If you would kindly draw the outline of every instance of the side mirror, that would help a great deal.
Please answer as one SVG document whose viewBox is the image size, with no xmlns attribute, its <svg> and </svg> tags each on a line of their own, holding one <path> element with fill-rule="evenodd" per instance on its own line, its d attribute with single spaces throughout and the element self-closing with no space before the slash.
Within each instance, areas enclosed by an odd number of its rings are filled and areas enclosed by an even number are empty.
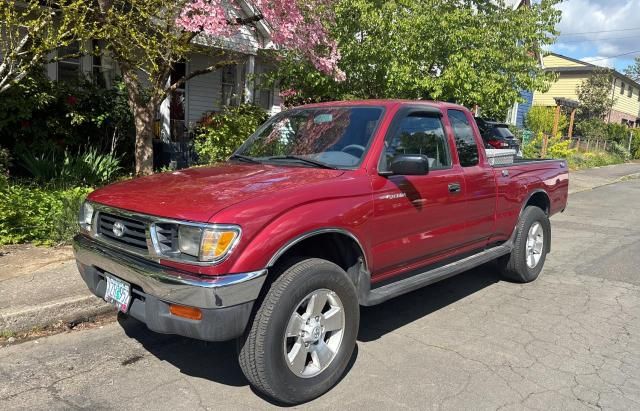
<svg viewBox="0 0 640 411">
<path fill-rule="evenodd" d="M 429 160 L 425 155 L 413 154 L 401 154 L 394 157 L 389 167 L 390 174 L 397 175 L 426 175 L 429 171 Z"/>
</svg>

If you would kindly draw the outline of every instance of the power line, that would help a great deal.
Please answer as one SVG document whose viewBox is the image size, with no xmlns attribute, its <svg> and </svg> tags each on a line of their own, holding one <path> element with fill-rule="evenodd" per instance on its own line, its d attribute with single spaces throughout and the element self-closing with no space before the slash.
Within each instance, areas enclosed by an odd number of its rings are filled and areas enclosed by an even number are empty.
<svg viewBox="0 0 640 411">
<path fill-rule="evenodd" d="M 578 40 L 561 40 L 557 43 L 563 44 L 570 43 L 580 43 L 584 42 L 601 41 L 617 40 L 634 38 L 638 38 L 638 36 L 627 36 L 623 37 L 619 37 L 601 38 L 593 38 Z"/>
<path fill-rule="evenodd" d="M 575 32 L 563 33 L 559 34 L 559 37 L 564 36 L 570 36 L 577 35 L 590 34 L 605 33 L 612 32 L 629 31 L 633 31 L 640 30 L 640 26 L 636 28 L 617 29 L 615 30 L 602 30 L 598 31 L 582 32 Z"/>
<path fill-rule="evenodd" d="M 638 53 L 640 53 L 640 50 L 636 50 L 638 51 L 634 51 L 621 54 L 607 57 L 601 58 L 600 59 L 590 60 L 589 63 L 605 60 L 611 59 L 628 55 Z"/>
</svg>

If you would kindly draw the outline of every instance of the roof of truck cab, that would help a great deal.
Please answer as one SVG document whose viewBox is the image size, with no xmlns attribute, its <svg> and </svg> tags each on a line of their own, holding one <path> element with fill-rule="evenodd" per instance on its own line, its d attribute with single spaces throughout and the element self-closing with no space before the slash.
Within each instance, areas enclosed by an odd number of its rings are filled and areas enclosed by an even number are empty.
<svg viewBox="0 0 640 411">
<path fill-rule="evenodd" d="M 343 107 L 356 106 L 375 106 L 389 108 L 401 105 L 422 105 L 444 109 L 448 109 L 452 108 L 459 109 L 467 109 L 463 106 L 446 102 L 439 101 L 423 100 L 393 99 L 370 99 L 368 100 L 356 100 L 336 101 L 310 104 L 294 107 L 297 108 L 310 108 L 333 107 L 339 106 Z"/>
</svg>

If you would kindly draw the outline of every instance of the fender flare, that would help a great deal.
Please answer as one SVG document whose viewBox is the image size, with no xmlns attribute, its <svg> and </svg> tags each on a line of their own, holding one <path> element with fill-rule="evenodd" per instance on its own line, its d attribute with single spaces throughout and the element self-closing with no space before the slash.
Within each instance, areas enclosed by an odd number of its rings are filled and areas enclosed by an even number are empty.
<svg viewBox="0 0 640 411">
<path fill-rule="evenodd" d="M 369 264 L 365 250 L 360 240 L 352 233 L 346 229 L 334 227 L 328 227 L 326 228 L 316 229 L 304 233 L 295 237 L 287 242 L 275 252 L 267 263 L 266 268 L 271 268 L 281 256 L 285 254 L 290 249 L 297 244 L 305 240 L 313 237 L 319 235 L 331 233 L 336 233 L 345 235 L 355 241 L 363 257 L 363 265 L 362 269 L 368 270 Z"/>
<path fill-rule="evenodd" d="M 526 198 L 522 203 L 520 212 L 519 213 L 518 218 L 515 225 L 511 236 L 509 240 L 512 244 L 515 240 L 517 229 L 517 225 L 518 225 L 526 207 L 530 199 L 536 194 L 543 193 L 546 197 L 549 203 L 549 210 L 545 210 L 545 214 L 549 217 L 551 202 L 549 194 L 543 189 L 539 188 L 532 191 Z M 551 253 L 551 234 L 549 240 L 550 241 L 546 241 L 547 253 Z"/>
</svg>

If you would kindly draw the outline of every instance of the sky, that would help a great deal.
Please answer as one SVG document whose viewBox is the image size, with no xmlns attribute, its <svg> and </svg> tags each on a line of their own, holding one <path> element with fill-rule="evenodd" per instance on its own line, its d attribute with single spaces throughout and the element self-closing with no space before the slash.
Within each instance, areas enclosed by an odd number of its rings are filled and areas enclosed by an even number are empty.
<svg viewBox="0 0 640 411">
<path fill-rule="evenodd" d="M 632 63 L 635 57 L 640 56 L 640 0 L 565 0 L 557 7 L 563 11 L 562 19 L 558 27 L 560 35 L 555 45 L 551 46 L 551 51 L 595 64 L 614 68 L 621 72 Z"/>
</svg>

